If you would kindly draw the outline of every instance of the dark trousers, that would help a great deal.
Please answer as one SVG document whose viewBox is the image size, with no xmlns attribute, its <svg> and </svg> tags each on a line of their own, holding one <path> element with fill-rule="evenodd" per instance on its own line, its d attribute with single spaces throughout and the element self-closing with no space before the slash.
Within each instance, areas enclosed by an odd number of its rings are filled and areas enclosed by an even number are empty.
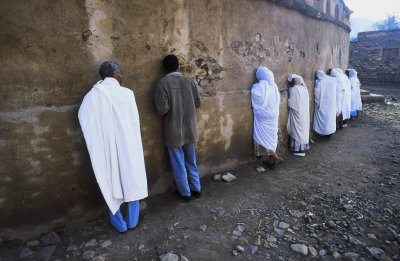
<svg viewBox="0 0 400 261">
<path fill-rule="evenodd" d="M 336 117 L 336 129 L 342 129 L 343 127 L 343 114 L 341 113 L 340 115 Z"/>
</svg>

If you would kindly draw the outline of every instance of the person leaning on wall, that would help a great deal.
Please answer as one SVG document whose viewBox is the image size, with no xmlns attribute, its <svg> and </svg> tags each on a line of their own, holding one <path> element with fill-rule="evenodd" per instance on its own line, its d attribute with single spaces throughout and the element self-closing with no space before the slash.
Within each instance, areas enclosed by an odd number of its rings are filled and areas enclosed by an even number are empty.
<svg viewBox="0 0 400 261">
<path fill-rule="evenodd" d="M 289 110 L 288 118 L 287 129 L 289 136 L 290 148 L 293 155 L 298 156 L 305 156 L 305 151 L 309 149 L 309 130 L 310 126 L 309 103 L 309 95 L 308 90 L 306 86 L 302 77 L 298 75 L 294 74 L 290 74 L 287 79 L 290 85 L 289 92 L 288 104 Z"/>
<path fill-rule="evenodd" d="M 339 76 L 339 74 L 336 70 L 332 68 L 327 71 L 328 75 L 335 78 L 336 80 L 336 126 L 336 130 L 341 130 L 343 127 L 343 115 L 342 111 L 343 103 L 344 89 L 344 85 L 342 81 Z"/>
<path fill-rule="evenodd" d="M 201 188 L 198 169 L 196 161 L 194 142 L 197 143 L 197 118 L 196 109 L 201 106 L 201 96 L 193 79 L 178 72 L 179 65 L 178 58 L 174 55 L 167 55 L 163 60 L 163 64 L 166 74 L 157 84 L 154 95 L 154 102 L 158 112 L 163 116 L 164 126 L 165 143 L 168 149 L 173 172 L 178 191 L 178 196 L 187 201 L 191 200 L 192 195 L 197 198 L 201 197 Z"/>
<path fill-rule="evenodd" d="M 101 78 L 85 96 L 79 110 L 78 117 L 84 136 L 97 182 L 110 211 L 111 224 L 120 232 L 124 232 L 129 228 L 136 228 L 139 217 L 139 200 L 148 196 L 147 182 L 140 128 L 139 115 L 133 91 L 120 85 L 123 78 L 122 73 L 117 63 L 108 60 L 100 66 L 99 73 Z M 121 214 L 120 206 L 123 202 L 127 202 L 125 217 Z"/>
<path fill-rule="evenodd" d="M 326 75 L 321 69 L 316 72 L 316 79 L 314 92 L 315 104 L 314 114 L 313 129 L 319 136 L 324 137 L 330 137 L 336 130 L 336 87 L 337 83 L 335 78 Z"/>
<path fill-rule="evenodd" d="M 271 169 L 275 169 L 284 160 L 277 155 L 276 151 L 278 140 L 278 124 L 279 116 L 280 94 L 277 86 L 275 82 L 273 73 L 266 67 L 259 67 L 256 72 L 256 76 L 259 82 L 254 84 L 251 89 L 251 98 L 254 117 L 254 128 L 253 135 L 254 153 L 256 157 L 262 157 L 263 163 Z"/>
</svg>

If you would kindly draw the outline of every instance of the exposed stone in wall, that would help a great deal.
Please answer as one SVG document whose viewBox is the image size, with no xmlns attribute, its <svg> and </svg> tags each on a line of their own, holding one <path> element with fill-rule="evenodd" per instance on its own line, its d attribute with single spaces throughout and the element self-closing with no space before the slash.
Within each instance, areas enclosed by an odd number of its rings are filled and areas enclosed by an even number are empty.
<svg viewBox="0 0 400 261">
<path fill-rule="evenodd" d="M 162 135 L 162 117 L 157 114 L 153 102 L 153 88 L 163 75 L 161 60 L 166 54 L 173 53 L 179 57 L 182 73 L 192 76 L 202 89 L 203 105 L 198 111 L 198 125 L 199 141 L 195 148 L 201 176 L 231 168 L 252 158 L 252 132 L 253 128 L 250 89 L 255 80 L 255 71 L 260 65 L 269 67 L 274 73 L 281 95 L 278 151 L 286 150 L 287 98 L 287 75 L 291 73 L 302 75 L 307 85 L 312 102 L 315 70 L 336 67 L 347 68 L 347 56 L 349 45 L 349 35 L 345 27 L 309 14 L 313 12 L 304 1 L 295 1 L 301 5 L 293 6 L 294 1 L 232 1 L 228 0 L 210 1 L 187 0 L 155 1 L 121 0 L 117 2 L 104 0 L 68 1 L 38 0 L 30 1 L 16 0 L 12 1 L 0 1 L 0 22 L 4 25 L 0 31 L 0 76 L 2 83 L 0 90 L 0 189 L 0 223 L 2 227 L 22 233 L 64 225 L 79 218 L 86 219 L 106 208 L 95 179 L 77 117 L 77 111 L 84 96 L 99 79 L 98 66 L 105 60 L 114 60 L 120 64 L 124 78 L 123 85 L 134 90 L 141 120 L 141 128 L 149 190 L 151 194 L 161 193 L 167 188 L 171 178 L 171 170 Z M 310 102 L 310 117 L 315 106 Z M 331 1 L 331 5 L 340 4 L 340 0 Z"/>
<path fill-rule="evenodd" d="M 202 88 L 201 92 L 203 96 L 208 96 L 216 94 L 212 89 L 207 88 L 210 83 L 214 83 L 221 79 L 225 70 L 225 68 L 218 64 L 216 60 L 209 56 L 207 47 L 200 41 L 192 41 L 192 48 L 197 50 L 193 52 L 195 55 L 191 57 L 184 57 L 181 55 L 177 55 L 180 65 L 179 70 L 182 74 L 194 77 L 197 84 Z M 172 53 L 176 52 L 172 49 Z"/>
<path fill-rule="evenodd" d="M 388 83 L 400 83 L 400 76 L 399 72 L 400 64 L 400 29 L 394 30 L 367 32 L 359 33 L 357 41 L 350 44 L 350 51 L 349 66 L 354 68 L 357 70 L 359 78 L 365 81 Z"/>
</svg>

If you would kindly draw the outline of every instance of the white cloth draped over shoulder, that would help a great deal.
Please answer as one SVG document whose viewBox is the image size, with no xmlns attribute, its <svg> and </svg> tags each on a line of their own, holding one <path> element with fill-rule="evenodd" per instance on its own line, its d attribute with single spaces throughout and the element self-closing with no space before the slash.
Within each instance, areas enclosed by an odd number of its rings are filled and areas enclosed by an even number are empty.
<svg viewBox="0 0 400 261">
<path fill-rule="evenodd" d="M 127 202 L 139 200 L 148 196 L 147 183 L 138 112 L 134 94 L 131 90 L 120 86 L 117 80 L 108 77 L 94 85 L 84 98 L 79 110 L 78 116 L 90 156 L 95 176 L 103 196 L 111 212 L 115 214 L 123 202 Z"/>
<path fill-rule="evenodd" d="M 279 116 L 280 94 L 277 85 L 276 85 L 272 71 L 265 67 L 259 67 L 256 73 L 256 77 L 260 81 L 252 86 L 251 93 L 252 104 L 254 115 L 254 124 L 253 139 L 260 145 L 267 149 L 276 151 L 278 136 L 278 122 Z"/>
<path fill-rule="evenodd" d="M 344 88 L 343 99 L 342 111 L 343 115 L 343 120 L 345 120 L 350 119 L 351 107 L 351 86 L 350 82 L 348 78 L 340 68 L 336 68 L 337 72 L 338 70 L 340 74 L 340 77 L 342 80 Z"/>
<path fill-rule="evenodd" d="M 349 79 L 351 83 L 352 89 L 352 95 L 356 96 L 355 97 L 355 104 L 356 110 L 362 110 L 362 102 L 361 98 L 360 89 L 361 84 L 357 76 L 357 71 L 353 69 L 348 69 L 349 71 Z"/>
<path fill-rule="evenodd" d="M 330 135 L 336 131 L 336 87 L 337 83 L 335 78 L 326 75 L 322 70 L 318 70 L 316 73 L 317 80 L 316 81 L 314 93 L 315 101 L 314 117 L 313 128 L 316 132 L 322 135 Z"/>
<path fill-rule="evenodd" d="M 291 137 L 301 144 L 308 144 L 309 142 L 310 123 L 309 106 L 309 95 L 308 90 L 301 76 L 295 74 L 291 74 L 288 78 L 289 83 L 294 79 L 294 86 L 289 89 L 288 105 L 290 109 L 289 111 L 287 127 L 288 133 Z"/>
<path fill-rule="evenodd" d="M 336 89 L 336 116 L 338 116 L 342 113 L 343 101 L 344 93 L 345 89 L 344 88 L 344 84 L 341 77 L 340 76 L 340 72 L 335 69 L 332 69 L 330 73 L 330 76 L 335 78 L 337 82 Z"/>
</svg>

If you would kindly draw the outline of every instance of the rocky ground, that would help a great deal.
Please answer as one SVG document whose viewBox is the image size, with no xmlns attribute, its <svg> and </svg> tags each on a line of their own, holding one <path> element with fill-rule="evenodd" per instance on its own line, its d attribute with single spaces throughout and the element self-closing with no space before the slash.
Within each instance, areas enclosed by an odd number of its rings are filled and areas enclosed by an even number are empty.
<svg viewBox="0 0 400 261">
<path fill-rule="evenodd" d="M 173 192 L 146 199 L 147 208 L 142 211 L 138 227 L 125 233 L 120 234 L 112 229 L 107 216 L 84 225 L 48 233 L 25 242 L 11 241 L 3 237 L 0 253 L 0 260 L 205 260 L 382 260 L 400 260 L 400 104 L 395 100 L 400 100 L 400 86 L 394 87 L 373 85 L 362 88 L 387 96 L 390 104 L 367 104 L 359 118 L 350 122 L 348 127 L 334 134 L 330 139 L 314 139 L 309 152 L 305 158 L 297 158 L 288 154 L 284 156 L 285 164 L 273 171 L 258 169 L 263 164 L 255 162 L 226 171 L 237 177 L 231 182 L 215 181 L 212 176 L 202 179 L 203 197 L 186 203 L 178 199 Z"/>
</svg>

